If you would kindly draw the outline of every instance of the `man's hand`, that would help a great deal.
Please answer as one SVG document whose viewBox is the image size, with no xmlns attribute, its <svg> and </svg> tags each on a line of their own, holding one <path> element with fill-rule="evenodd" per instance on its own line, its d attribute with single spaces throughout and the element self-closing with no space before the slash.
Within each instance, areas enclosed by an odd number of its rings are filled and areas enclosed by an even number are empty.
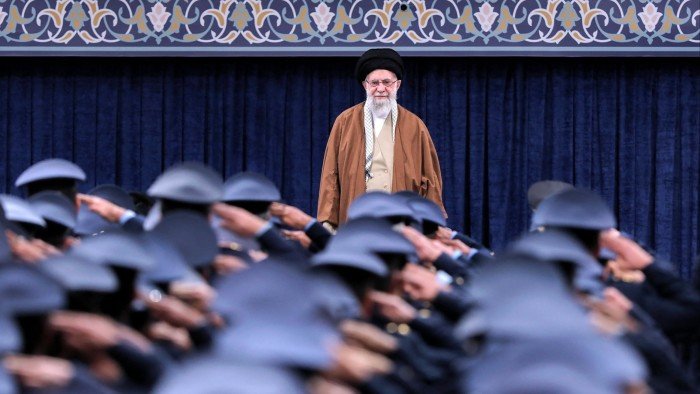
<svg viewBox="0 0 700 394">
<path fill-rule="evenodd" d="M 396 295 L 386 293 L 377 291 L 372 291 L 370 294 L 370 298 L 378 308 L 380 313 L 389 320 L 395 323 L 408 323 L 415 319 L 417 315 L 416 309 L 400 297 Z"/>
<path fill-rule="evenodd" d="M 24 387 L 29 388 L 43 389 L 65 387 L 70 382 L 74 375 L 74 369 L 72 365 L 69 361 L 62 359 L 45 356 L 9 355 L 4 358 L 3 363 L 4 367 L 12 374 L 16 376 Z"/>
<path fill-rule="evenodd" d="M 176 297 L 197 309 L 200 311 L 205 311 L 209 309 L 209 307 L 216 296 L 216 292 L 209 284 L 201 282 L 190 282 L 176 281 L 170 283 L 169 292 L 171 296 Z"/>
<path fill-rule="evenodd" d="M 117 223 L 126 211 L 126 209 L 109 201 L 101 197 L 78 193 L 77 198 L 79 202 L 86 205 L 91 211 L 97 214 L 106 220 L 112 222 Z"/>
<path fill-rule="evenodd" d="M 213 204 L 213 212 L 222 218 L 221 226 L 244 237 L 252 237 L 264 227 L 265 221 L 257 216 L 241 208 L 222 203 Z"/>
<path fill-rule="evenodd" d="M 142 297 L 146 304 L 155 317 L 162 320 L 175 327 L 190 328 L 194 328 L 205 323 L 206 319 L 205 315 L 196 309 L 173 297 L 167 296 L 163 296 L 158 300 L 154 300 L 149 297 Z"/>
<path fill-rule="evenodd" d="M 9 246 L 14 256 L 23 261 L 29 263 L 34 263 L 43 260 L 52 255 L 60 254 L 60 251 L 54 247 L 40 240 L 34 240 L 30 241 L 23 237 L 16 234 L 10 230 L 6 230 L 5 232 Z"/>
<path fill-rule="evenodd" d="M 456 239 L 447 240 L 441 239 L 437 241 L 440 242 L 446 246 L 447 247 L 453 250 L 459 250 L 462 254 L 466 255 L 470 253 L 471 253 L 472 249 L 461 241 Z"/>
<path fill-rule="evenodd" d="M 600 242 L 601 247 L 607 248 L 617 254 L 616 262 L 618 267 L 623 270 L 641 270 L 653 263 L 654 259 L 652 255 L 647 252 L 634 241 L 621 235 L 619 231 L 612 229 L 601 233 Z"/>
<path fill-rule="evenodd" d="M 119 326 L 113 321 L 108 318 L 97 315 L 85 313 L 63 311 L 59 311 L 51 314 L 49 321 L 52 328 L 65 334 L 67 344 L 79 350 L 86 352 L 106 349 L 117 344 L 120 338 L 119 331 Z"/>
<path fill-rule="evenodd" d="M 74 236 L 68 236 L 66 237 L 65 237 L 62 245 L 61 246 L 61 250 L 63 251 L 67 251 L 74 247 L 75 247 L 80 244 L 81 240 L 78 238 Z M 46 246 L 52 246 L 50 245 L 46 244 L 48 245 Z M 35 241 L 37 240 L 33 240 L 33 242 Z"/>
<path fill-rule="evenodd" d="M 433 262 L 439 257 L 443 250 L 439 245 L 439 242 L 434 242 L 416 230 L 410 227 L 404 227 L 402 230 L 403 235 L 415 246 L 418 256 L 422 261 Z"/>
<path fill-rule="evenodd" d="M 434 248 L 439 249 L 440 253 L 444 253 L 448 255 L 452 255 L 455 251 L 456 247 L 449 246 L 447 241 L 436 240 L 432 239 L 430 241 Z M 459 241 L 449 241 L 450 242 L 458 242 L 462 243 Z"/>
<path fill-rule="evenodd" d="M 189 351 L 192 347 L 192 342 L 187 330 L 179 327 L 174 327 L 163 321 L 159 321 L 149 325 L 147 331 L 148 336 L 153 340 L 166 341 L 173 344 L 184 351 Z"/>
<path fill-rule="evenodd" d="M 362 347 L 371 351 L 383 354 L 387 354 L 395 351 L 398 347 L 398 341 L 393 337 L 371 324 L 353 320 L 346 320 L 341 323 L 339 327 L 345 341 L 349 344 Z"/>
<path fill-rule="evenodd" d="M 298 208 L 293 206 L 275 202 L 273 202 L 270 206 L 269 210 L 270 214 L 277 217 L 286 225 L 295 229 L 301 230 L 312 220 L 311 216 L 302 211 Z"/>
<path fill-rule="evenodd" d="M 608 262 L 604 270 L 604 274 L 607 279 L 608 274 L 612 274 L 617 280 L 621 280 L 628 283 L 641 283 L 645 281 L 646 277 L 642 271 L 638 270 L 624 270 L 620 268 L 617 261 L 613 260 Z"/>
<path fill-rule="evenodd" d="M 307 380 L 306 389 L 309 394 L 359 394 L 360 392 L 353 388 L 348 384 L 344 383 L 319 375 L 315 375 Z"/>
<path fill-rule="evenodd" d="M 600 332 L 607 335 L 615 335 L 625 330 L 636 331 L 636 324 L 629 314 L 633 306 L 632 302 L 616 289 L 608 286 L 604 291 L 604 295 L 603 300 L 598 300 L 591 298 L 585 298 L 584 303 L 589 310 L 589 318 L 592 325 Z"/>
<path fill-rule="evenodd" d="M 420 301 L 433 301 L 441 291 L 447 291 L 449 288 L 443 285 L 438 282 L 436 274 L 425 268 L 414 264 L 407 264 L 404 268 L 402 273 L 403 283 L 404 285 L 403 290 L 410 295 L 411 298 Z"/>
<path fill-rule="evenodd" d="M 247 264 L 240 258 L 238 257 L 225 254 L 219 254 L 214 258 L 213 266 L 216 271 L 218 275 L 226 275 L 240 271 L 247 268 Z"/>
<path fill-rule="evenodd" d="M 282 230 L 282 234 L 287 239 L 299 242 L 301 246 L 307 249 L 309 248 L 312 242 L 310 238 L 302 231 L 296 231 Z"/>
<path fill-rule="evenodd" d="M 436 239 L 443 240 L 452 240 L 452 236 L 453 230 L 450 229 L 450 228 L 439 226 L 437 231 L 436 234 Z"/>
<path fill-rule="evenodd" d="M 334 363 L 330 370 L 326 371 L 325 375 L 331 378 L 352 383 L 361 383 L 366 382 L 376 375 L 389 373 L 393 367 L 392 362 L 385 357 L 361 348 L 344 344 L 339 344 L 332 352 Z"/>
<path fill-rule="evenodd" d="M 42 240 L 37 238 L 32 239 L 28 242 L 36 247 L 41 251 L 47 256 L 61 255 L 61 251 L 53 245 L 49 244 Z M 73 242 L 74 237 L 66 237 L 64 244 L 68 244 Z M 74 243 L 76 244 L 80 242 L 79 241 Z M 67 245 L 69 247 L 73 245 Z"/>
<path fill-rule="evenodd" d="M 633 302 L 624 295 L 616 288 L 612 287 L 608 287 L 604 289 L 604 302 L 619 311 L 619 316 L 625 316 L 631 311 L 633 307 Z"/>
</svg>

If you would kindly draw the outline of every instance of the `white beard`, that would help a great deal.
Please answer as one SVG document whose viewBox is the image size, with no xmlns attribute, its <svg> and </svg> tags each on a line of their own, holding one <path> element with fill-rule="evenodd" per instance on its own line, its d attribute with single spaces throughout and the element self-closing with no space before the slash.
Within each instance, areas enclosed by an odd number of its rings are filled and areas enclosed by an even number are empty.
<svg viewBox="0 0 700 394">
<path fill-rule="evenodd" d="M 377 101 L 374 97 L 367 93 L 366 103 L 374 116 L 382 119 L 386 119 L 390 113 L 393 106 L 396 105 L 396 93 L 390 93 L 389 97 Z"/>
</svg>

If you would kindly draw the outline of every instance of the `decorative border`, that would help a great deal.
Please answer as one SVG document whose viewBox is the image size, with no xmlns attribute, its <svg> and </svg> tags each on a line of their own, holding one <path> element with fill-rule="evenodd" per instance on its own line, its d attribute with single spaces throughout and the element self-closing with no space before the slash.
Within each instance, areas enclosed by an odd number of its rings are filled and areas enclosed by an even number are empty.
<svg viewBox="0 0 700 394">
<path fill-rule="evenodd" d="M 191 55 L 251 56 L 258 55 L 355 55 L 368 48 L 390 46 L 411 55 L 601 55 L 700 56 L 700 1 L 694 0 L 319 0 L 0 0 L 0 55 L 172 55 L 176 56 Z"/>
</svg>

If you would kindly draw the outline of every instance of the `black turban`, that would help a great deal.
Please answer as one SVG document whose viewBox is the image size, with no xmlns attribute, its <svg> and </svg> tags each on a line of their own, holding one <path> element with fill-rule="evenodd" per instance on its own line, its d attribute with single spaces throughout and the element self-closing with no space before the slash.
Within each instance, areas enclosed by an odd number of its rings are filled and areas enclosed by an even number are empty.
<svg viewBox="0 0 700 394">
<path fill-rule="evenodd" d="M 357 80 L 361 83 L 364 81 L 368 74 L 377 69 L 384 69 L 392 72 L 396 75 L 397 79 L 401 80 L 403 76 L 404 68 L 403 62 L 399 54 L 392 49 L 386 48 L 377 48 L 366 51 L 359 59 L 356 66 L 355 73 Z"/>
</svg>

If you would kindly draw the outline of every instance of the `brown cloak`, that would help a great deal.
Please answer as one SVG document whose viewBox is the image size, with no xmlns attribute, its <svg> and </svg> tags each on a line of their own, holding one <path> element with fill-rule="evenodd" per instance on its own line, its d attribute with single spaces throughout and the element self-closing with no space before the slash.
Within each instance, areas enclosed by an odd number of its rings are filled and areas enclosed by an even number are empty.
<svg viewBox="0 0 700 394">
<path fill-rule="evenodd" d="M 365 156 L 364 103 L 360 103 L 346 110 L 337 117 L 331 132 L 325 152 L 320 182 L 319 198 L 317 219 L 321 222 L 327 221 L 335 225 L 343 223 L 346 219 L 347 209 L 352 201 L 366 191 L 365 170 Z M 413 191 L 437 203 L 444 210 L 442 199 L 442 180 L 438 157 L 428 130 L 419 117 L 399 105 L 395 132 L 392 192 L 407 190 Z"/>
</svg>

